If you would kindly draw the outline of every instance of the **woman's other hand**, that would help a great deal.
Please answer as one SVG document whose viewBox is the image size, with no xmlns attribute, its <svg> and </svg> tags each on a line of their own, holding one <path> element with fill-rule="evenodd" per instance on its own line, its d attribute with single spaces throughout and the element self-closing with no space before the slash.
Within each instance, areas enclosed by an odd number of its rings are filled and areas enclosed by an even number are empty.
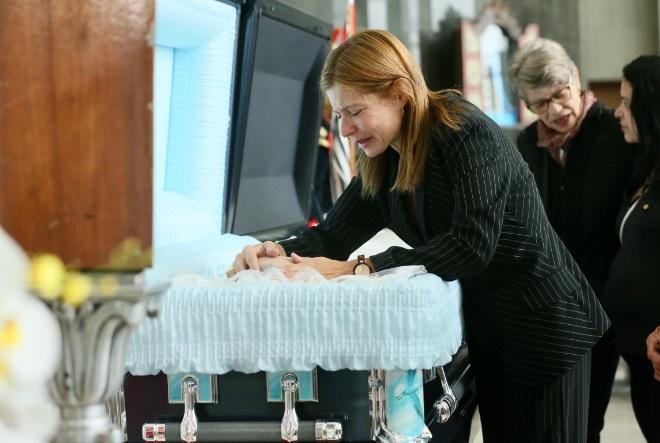
<svg viewBox="0 0 660 443">
<path fill-rule="evenodd" d="M 658 326 L 647 338 L 646 342 L 647 346 L 647 356 L 652 363 L 654 370 L 654 378 L 660 382 L 660 326 Z"/>
<path fill-rule="evenodd" d="M 272 257 L 267 256 L 258 258 L 259 268 L 264 271 L 267 268 L 274 267 L 279 269 L 283 271 L 286 276 L 286 271 L 291 266 L 292 262 L 291 258 L 282 256 Z"/>
<path fill-rule="evenodd" d="M 280 245 L 271 241 L 267 241 L 259 244 L 246 246 L 236 257 L 234 261 L 233 268 L 236 273 L 247 269 L 260 270 L 259 258 L 264 257 L 270 257 L 272 258 L 281 256 L 285 257 L 286 253 L 283 247 Z"/>
<path fill-rule="evenodd" d="M 349 275 L 353 273 L 353 269 L 357 262 L 356 260 L 346 261 L 333 260 L 325 257 L 302 257 L 297 254 L 292 253 L 290 258 L 286 256 L 284 249 L 281 245 L 268 241 L 260 244 L 246 246 L 236 257 L 234 262 L 233 269 L 238 272 L 248 269 L 259 270 L 273 266 L 279 268 L 287 278 L 292 278 L 297 272 L 306 267 L 310 267 L 322 274 L 325 278 L 329 279 L 343 275 Z"/>
<path fill-rule="evenodd" d="M 322 274 L 325 278 L 329 279 L 343 275 L 349 275 L 353 273 L 353 268 L 357 262 L 356 260 L 344 261 L 333 260 L 325 257 L 302 257 L 295 253 L 291 253 L 291 264 L 287 270 L 283 269 L 286 276 L 290 278 L 300 269 L 304 267 L 310 267 Z"/>
</svg>

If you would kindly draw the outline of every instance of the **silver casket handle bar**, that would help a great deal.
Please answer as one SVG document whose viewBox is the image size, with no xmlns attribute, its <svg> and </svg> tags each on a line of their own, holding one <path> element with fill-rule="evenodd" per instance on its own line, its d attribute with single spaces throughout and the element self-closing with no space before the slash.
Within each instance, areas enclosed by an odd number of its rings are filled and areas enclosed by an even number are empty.
<svg viewBox="0 0 660 443">
<path fill-rule="evenodd" d="M 197 434 L 198 422 L 195 411 L 195 407 L 198 396 L 198 385 L 196 379 L 189 377 L 184 380 L 182 388 L 184 401 L 184 415 L 180 427 L 180 434 L 181 440 L 189 443 L 197 441 Z"/>
<path fill-rule="evenodd" d="M 290 442 L 298 442 L 298 426 L 299 422 L 295 408 L 295 403 L 299 388 L 299 383 L 298 378 L 295 374 L 287 373 L 282 378 L 282 392 L 284 399 L 284 415 L 281 424 L 281 441 L 290 443 Z"/>
<path fill-rule="evenodd" d="M 436 400 L 433 405 L 436 421 L 439 423 L 447 423 L 457 408 L 458 402 L 449 384 L 444 370 L 442 366 L 436 367 L 436 375 L 440 380 L 444 392 L 440 399 Z"/>
<path fill-rule="evenodd" d="M 229 442 L 281 442 L 281 423 L 274 421 L 261 421 L 259 422 L 201 422 L 197 423 L 196 441 L 201 443 L 208 442 L 216 442 L 220 443 Z M 338 421 L 317 420 L 315 421 L 298 421 L 298 442 L 342 441 L 342 423 Z M 142 432 L 143 440 L 147 442 L 183 442 L 180 431 L 180 423 L 173 422 L 165 423 L 148 423 L 143 425 Z"/>
</svg>

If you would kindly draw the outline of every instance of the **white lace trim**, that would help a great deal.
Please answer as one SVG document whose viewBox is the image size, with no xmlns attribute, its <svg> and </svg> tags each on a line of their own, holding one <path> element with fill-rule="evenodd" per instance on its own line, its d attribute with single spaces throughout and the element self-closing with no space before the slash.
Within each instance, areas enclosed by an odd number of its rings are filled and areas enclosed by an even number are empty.
<svg viewBox="0 0 660 443">
<path fill-rule="evenodd" d="M 230 278 L 222 277 L 206 277 L 200 274 L 183 274 L 172 278 L 172 287 L 194 285 L 200 287 L 234 287 L 238 285 L 252 285 L 262 283 L 297 283 L 320 284 L 334 284 L 344 282 L 350 282 L 364 284 L 385 284 L 393 280 L 408 279 L 427 272 L 424 266 L 418 265 L 416 266 L 404 266 L 385 270 L 373 273 L 367 276 L 351 275 L 346 275 L 328 279 L 313 268 L 303 268 L 289 280 L 278 267 L 267 267 L 261 271 L 249 270 L 242 271 Z"/>
</svg>

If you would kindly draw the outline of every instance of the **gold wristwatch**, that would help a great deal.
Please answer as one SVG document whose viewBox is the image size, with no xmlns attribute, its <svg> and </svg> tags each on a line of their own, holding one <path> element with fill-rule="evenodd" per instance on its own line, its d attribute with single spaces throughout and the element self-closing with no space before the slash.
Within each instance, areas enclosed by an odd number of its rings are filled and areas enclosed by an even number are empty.
<svg viewBox="0 0 660 443">
<path fill-rule="evenodd" d="M 357 263 L 354 267 L 353 270 L 353 274 L 356 275 L 368 275 L 372 273 L 372 271 L 370 267 L 366 262 L 365 257 L 364 255 L 358 255 L 357 259 Z"/>
</svg>

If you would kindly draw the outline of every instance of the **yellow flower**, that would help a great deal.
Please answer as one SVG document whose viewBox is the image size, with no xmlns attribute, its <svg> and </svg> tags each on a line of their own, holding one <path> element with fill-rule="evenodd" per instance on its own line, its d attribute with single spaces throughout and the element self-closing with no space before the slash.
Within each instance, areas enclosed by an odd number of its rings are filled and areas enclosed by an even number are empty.
<svg viewBox="0 0 660 443">
<path fill-rule="evenodd" d="M 65 268 L 61 260 L 56 256 L 52 254 L 43 254 L 37 256 L 32 260 L 29 277 L 31 286 L 45 299 L 52 300 L 58 297 L 62 290 L 65 272 Z"/>
<path fill-rule="evenodd" d="M 62 298 L 63 302 L 75 307 L 80 306 L 90 296 L 92 289 L 92 284 L 90 278 L 77 272 L 71 272 L 67 274 L 64 284 L 64 287 L 62 293 Z"/>
<path fill-rule="evenodd" d="M 98 283 L 100 292 L 102 296 L 109 297 L 114 295 L 117 293 L 119 285 L 117 279 L 113 276 L 107 275 L 100 278 Z"/>
<path fill-rule="evenodd" d="M 109 265 L 110 269 L 123 269 L 121 270 L 142 268 L 151 264 L 151 256 L 150 251 L 143 251 L 140 239 L 133 237 L 128 237 L 122 241 L 119 245 L 115 247 L 111 253 Z"/>
<path fill-rule="evenodd" d="M 9 319 L 11 320 L 7 320 L 0 330 L 0 348 L 5 349 L 14 347 L 20 343 L 21 339 L 21 332 L 18 324 L 15 320 Z"/>
</svg>

